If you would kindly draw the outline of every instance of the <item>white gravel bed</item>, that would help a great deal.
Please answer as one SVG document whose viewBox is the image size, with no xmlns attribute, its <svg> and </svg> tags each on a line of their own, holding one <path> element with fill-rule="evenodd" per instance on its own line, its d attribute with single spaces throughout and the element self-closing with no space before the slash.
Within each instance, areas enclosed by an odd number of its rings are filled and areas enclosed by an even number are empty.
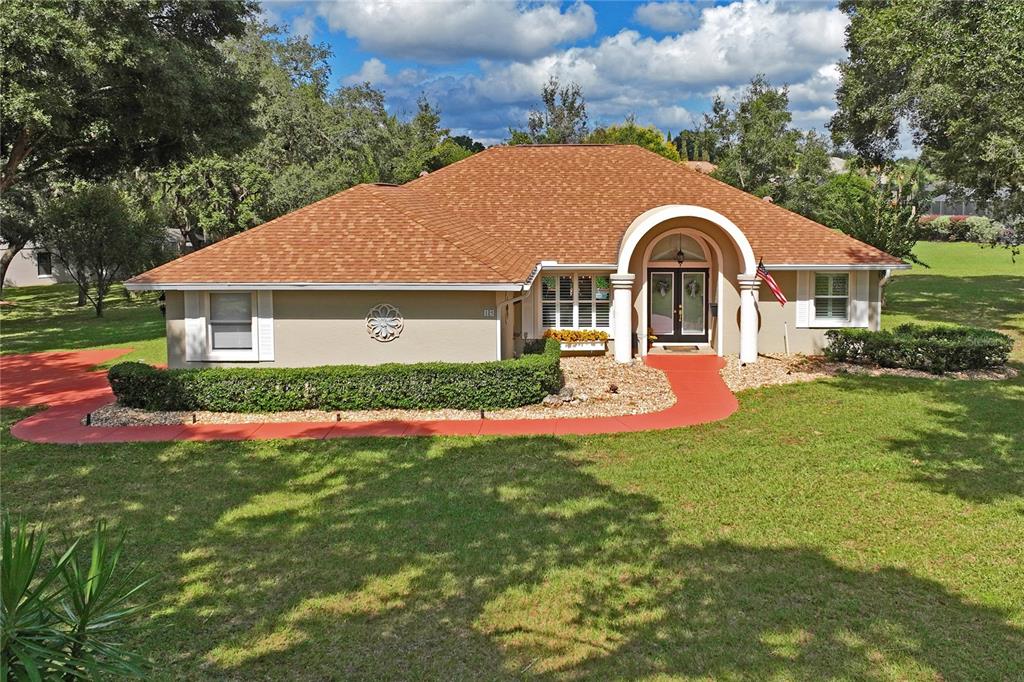
<svg viewBox="0 0 1024 682">
<path fill-rule="evenodd" d="M 761 354 L 755 364 L 741 365 L 737 357 L 731 356 L 726 359 L 726 365 L 720 372 L 729 389 L 735 392 L 765 386 L 786 384 L 809 381 L 834 376 L 848 374 L 876 376 L 897 376 L 935 379 L 1000 380 L 1017 376 L 1017 369 L 1007 367 L 997 370 L 977 370 L 937 375 L 915 370 L 873 367 L 853 364 L 828 362 L 821 356 Z"/>
<path fill-rule="evenodd" d="M 566 386 L 573 389 L 574 400 L 553 407 L 537 404 L 517 408 L 486 411 L 486 418 L 495 420 L 617 416 L 662 411 L 675 403 L 675 396 L 663 372 L 645 365 L 638 360 L 628 364 L 620 364 L 607 356 L 562 357 L 561 364 Z M 95 426 L 124 426 L 181 424 L 194 423 L 333 422 L 467 420 L 480 418 L 480 410 L 369 410 L 328 412 L 315 410 L 271 413 L 159 412 L 134 409 L 111 404 L 92 412 L 91 424 Z"/>
</svg>

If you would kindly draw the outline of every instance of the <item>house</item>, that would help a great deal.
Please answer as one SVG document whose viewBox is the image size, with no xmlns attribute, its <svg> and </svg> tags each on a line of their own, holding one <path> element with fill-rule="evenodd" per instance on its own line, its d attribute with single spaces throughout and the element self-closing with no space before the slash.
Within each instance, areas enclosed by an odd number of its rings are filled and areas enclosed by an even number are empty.
<svg viewBox="0 0 1024 682">
<path fill-rule="evenodd" d="M 11 287 L 45 285 L 61 282 L 70 282 L 74 279 L 68 274 L 49 250 L 30 242 L 15 254 L 4 275 L 4 287 Z M 0 250 L 5 249 L 7 245 L 0 242 Z"/>
<path fill-rule="evenodd" d="M 824 346 L 826 329 L 837 327 L 879 328 L 881 290 L 892 270 L 908 267 L 887 253 L 636 146 L 596 145 L 541 145 L 492 148 L 401 186 L 362 184 L 141 274 L 127 283 L 128 289 L 166 291 L 168 360 L 171 368 L 229 364 L 290 366 L 435 361 L 482 361 L 513 356 L 527 339 L 541 338 L 547 328 L 602 329 L 609 334 L 615 358 L 623 363 L 662 345 L 701 348 L 755 362 L 759 352 L 817 352 Z M 789 300 L 782 306 L 754 274 L 762 258 Z"/>
</svg>

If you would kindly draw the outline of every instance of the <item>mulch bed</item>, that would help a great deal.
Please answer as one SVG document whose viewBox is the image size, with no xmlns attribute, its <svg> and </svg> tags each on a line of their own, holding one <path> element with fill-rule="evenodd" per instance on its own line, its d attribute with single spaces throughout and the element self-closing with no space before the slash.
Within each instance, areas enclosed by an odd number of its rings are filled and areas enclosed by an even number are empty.
<svg viewBox="0 0 1024 682">
<path fill-rule="evenodd" d="M 663 371 L 647 366 L 638 360 L 628 364 L 619 364 L 610 355 L 601 356 L 563 357 L 561 363 L 566 386 L 572 388 L 573 399 L 551 407 L 539 404 L 510 409 L 486 411 L 486 417 L 493 420 L 601 417 L 649 413 L 663 410 L 675 404 L 675 396 Z M 91 424 L 95 426 L 126 426 L 180 424 L 197 423 L 332 422 L 468 420 L 480 418 L 478 410 L 374 410 L 327 412 L 317 410 L 268 413 L 232 413 L 171 411 L 163 412 L 141 410 L 110 404 L 92 412 Z"/>
<path fill-rule="evenodd" d="M 886 368 L 829 362 L 822 356 L 764 354 L 759 356 L 757 363 L 743 366 L 735 356 L 726 358 L 726 367 L 721 370 L 721 374 L 728 387 L 734 392 L 766 386 L 796 383 L 843 375 L 894 376 L 935 379 L 985 380 L 1001 380 L 1017 376 L 1017 369 L 1006 367 L 996 370 L 977 370 L 936 375 L 921 371 L 895 368 Z"/>
</svg>

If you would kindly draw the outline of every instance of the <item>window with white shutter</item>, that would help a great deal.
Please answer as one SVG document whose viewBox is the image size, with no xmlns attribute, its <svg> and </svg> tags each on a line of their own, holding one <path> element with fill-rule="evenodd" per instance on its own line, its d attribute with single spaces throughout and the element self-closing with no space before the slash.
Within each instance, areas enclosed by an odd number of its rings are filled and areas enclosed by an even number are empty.
<svg viewBox="0 0 1024 682">
<path fill-rule="evenodd" d="M 610 279 L 608 275 L 588 274 L 571 274 L 546 275 L 541 278 L 540 315 L 541 328 L 610 329 L 611 295 Z"/>
<path fill-rule="evenodd" d="M 850 286 L 849 273 L 816 273 L 814 283 L 814 319 L 818 322 L 844 322 L 849 320 Z"/>
</svg>

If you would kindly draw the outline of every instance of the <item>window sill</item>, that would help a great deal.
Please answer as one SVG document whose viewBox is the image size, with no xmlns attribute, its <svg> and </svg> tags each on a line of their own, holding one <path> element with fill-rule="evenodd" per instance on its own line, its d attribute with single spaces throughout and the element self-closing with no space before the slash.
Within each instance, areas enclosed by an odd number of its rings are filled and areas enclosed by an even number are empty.
<svg viewBox="0 0 1024 682">
<path fill-rule="evenodd" d="M 202 357 L 200 361 L 207 362 L 257 362 L 259 359 L 257 350 L 253 349 L 244 349 L 246 350 L 232 351 L 223 350 L 221 351 L 209 351 Z"/>
<path fill-rule="evenodd" d="M 822 329 L 839 328 L 867 328 L 869 324 L 858 324 L 854 323 L 849 320 L 814 320 L 802 328 Z"/>
</svg>

